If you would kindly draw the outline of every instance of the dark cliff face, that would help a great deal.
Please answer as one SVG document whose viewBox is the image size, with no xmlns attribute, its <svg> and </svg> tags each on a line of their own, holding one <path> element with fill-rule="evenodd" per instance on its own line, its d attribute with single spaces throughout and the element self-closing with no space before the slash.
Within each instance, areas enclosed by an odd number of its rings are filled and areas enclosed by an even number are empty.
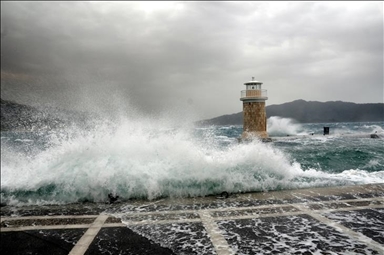
<svg viewBox="0 0 384 255">
<path fill-rule="evenodd" d="M 42 119 L 44 118 L 43 113 L 38 111 L 36 108 L 20 104 L 14 102 L 1 99 L 1 131 L 8 130 L 30 130 L 35 125 L 41 127 L 43 123 Z"/>
<path fill-rule="evenodd" d="M 38 108 L 17 103 L 1 99 L 1 131 L 8 131 L 6 130 L 18 131 L 47 130 L 58 129 L 72 126 L 81 126 L 90 128 L 95 117 L 89 114 L 62 110 L 63 109 L 49 108 Z"/>
<path fill-rule="evenodd" d="M 337 122 L 356 122 L 379 121 L 384 121 L 384 103 L 359 104 L 339 101 L 321 102 L 313 101 L 298 100 L 278 105 L 271 105 L 266 107 L 267 117 L 276 116 L 287 118 L 291 118 L 301 123 Z M 196 124 L 200 125 L 241 125 L 243 122 L 243 112 L 221 116 L 211 119 L 201 121 Z"/>
</svg>

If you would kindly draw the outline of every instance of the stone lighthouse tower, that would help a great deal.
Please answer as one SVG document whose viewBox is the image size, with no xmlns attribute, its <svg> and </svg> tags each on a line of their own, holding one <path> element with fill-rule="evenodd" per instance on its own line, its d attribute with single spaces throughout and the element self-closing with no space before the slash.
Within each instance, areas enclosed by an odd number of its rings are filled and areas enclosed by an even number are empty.
<svg viewBox="0 0 384 255">
<path fill-rule="evenodd" d="M 243 128 L 242 139 L 246 140 L 254 138 L 258 138 L 264 141 L 270 141 L 270 138 L 268 138 L 267 127 L 267 119 L 265 107 L 265 101 L 268 99 L 267 94 L 267 90 L 262 90 L 261 88 L 262 82 L 255 81 L 253 76 L 251 81 L 244 83 L 246 90 L 241 91 L 241 96 L 240 100 L 243 101 Z"/>
</svg>

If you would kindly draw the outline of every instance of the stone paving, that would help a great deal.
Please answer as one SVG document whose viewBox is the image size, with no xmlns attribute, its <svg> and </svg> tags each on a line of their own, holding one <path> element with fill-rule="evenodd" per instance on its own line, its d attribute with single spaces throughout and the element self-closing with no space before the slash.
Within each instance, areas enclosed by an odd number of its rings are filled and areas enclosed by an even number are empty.
<svg viewBox="0 0 384 255">
<path fill-rule="evenodd" d="M 308 189 L 272 192 L 241 194 L 234 194 L 225 199 L 216 197 L 181 199 L 165 199 L 154 201 L 129 201 L 112 204 L 78 204 L 61 206 L 1 207 L 1 249 L 2 254 L 196 254 L 380 254 L 384 254 L 384 183 L 358 186 Z"/>
</svg>

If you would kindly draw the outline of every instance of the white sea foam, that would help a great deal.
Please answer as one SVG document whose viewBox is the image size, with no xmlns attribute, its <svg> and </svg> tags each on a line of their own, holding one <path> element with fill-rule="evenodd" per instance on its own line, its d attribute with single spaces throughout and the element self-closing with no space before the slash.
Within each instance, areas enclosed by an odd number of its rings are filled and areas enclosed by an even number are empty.
<svg viewBox="0 0 384 255">
<path fill-rule="evenodd" d="M 224 190 L 230 192 L 244 192 L 262 190 L 269 190 L 358 183 L 384 182 L 383 172 L 370 173 L 357 169 L 355 176 L 351 177 L 353 169 L 336 175 L 313 169 L 303 170 L 298 162 L 292 161 L 288 155 L 271 144 L 265 144 L 257 141 L 240 144 L 233 142 L 221 147 L 219 141 L 230 141 L 230 139 L 217 135 L 208 128 L 203 135 L 197 136 L 193 133 L 197 130 L 188 125 L 175 127 L 175 122 L 159 119 L 130 118 L 115 125 L 98 125 L 91 131 L 75 131 L 71 133 L 52 133 L 50 140 L 51 147 L 32 157 L 17 153 L 9 148 L 2 148 L 1 173 L 2 201 L 15 204 L 71 203 L 79 200 L 104 201 L 110 192 L 119 194 L 121 198 L 145 198 L 201 196 L 220 193 Z"/>
<path fill-rule="evenodd" d="M 352 240 L 344 234 L 336 231 L 332 228 L 306 215 L 293 216 L 238 220 L 226 220 L 218 221 L 218 225 L 229 244 L 236 254 L 262 254 L 266 253 L 287 254 L 293 254 L 309 252 L 312 254 L 324 254 L 325 251 L 328 254 L 353 254 L 357 248 L 362 249 L 364 254 L 374 254 L 374 251 L 371 250 L 362 243 L 358 241 Z M 309 231 L 312 229 L 316 229 L 316 231 Z"/>
<path fill-rule="evenodd" d="M 273 116 L 267 119 L 267 129 L 270 136 L 277 136 L 298 135 L 302 135 L 307 134 L 309 133 L 304 130 L 303 126 L 293 119 L 289 118 L 284 118 L 276 116 Z"/>
<path fill-rule="evenodd" d="M 15 139 L 16 142 L 22 142 L 31 143 L 34 141 L 30 139 Z"/>
</svg>

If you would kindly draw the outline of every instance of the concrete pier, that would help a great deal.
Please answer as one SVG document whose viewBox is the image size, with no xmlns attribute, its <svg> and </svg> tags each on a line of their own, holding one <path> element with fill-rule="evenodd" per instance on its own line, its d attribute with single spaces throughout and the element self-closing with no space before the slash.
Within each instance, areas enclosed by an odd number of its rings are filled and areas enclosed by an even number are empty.
<svg viewBox="0 0 384 255">
<path fill-rule="evenodd" d="M 273 137 L 269 137 L 271 142 L 285 141 L 301 139 L 315 139 L 324 138 L 329 139 L 338 138 L 357 139 L 361 138 L 376 139 L 384 139 L 384 137 L 376 134 L 365 133 L 367 134 L 342 134 L 328 135 L 318 134 L 298 135 L 281 136 Z"/>
<path fill-rule="evenodd" d="M 182 254 L 236 254 L 240 253 L 255 254 L 275 253 L 282 254 L 323 254 L 331 252 L 337 254 L 384 254 L 384 184 L 370 184 L 357 186 L 331 187 L 239 194 L 233 194 L 225 199 L 214 196 L 184 199 L 166 199 L 154 201 L 135 201 L 113 204 L 76 204 L 60 206 L 1 207 L 1 254 Z"/>
</svg>

